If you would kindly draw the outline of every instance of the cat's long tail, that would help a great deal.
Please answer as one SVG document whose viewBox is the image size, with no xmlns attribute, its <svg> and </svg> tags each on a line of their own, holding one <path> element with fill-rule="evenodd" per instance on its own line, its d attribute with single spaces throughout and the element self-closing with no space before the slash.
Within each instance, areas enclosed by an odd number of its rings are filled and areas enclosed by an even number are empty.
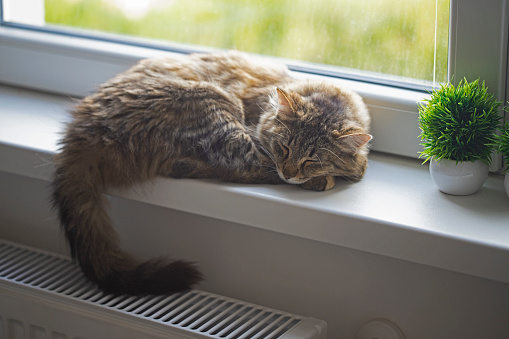
<svg viewBox="0 0 509 339">
<path fill-rule="evenodd" d="M 102 290 L 108 293 L 137 295 L 152 294 L 169 294 L 188 289 L 201 280 L 201 275 L 192 263 L 181 261 L 175 261 L 167 263 L 159 259 L 139 263 L 120 249 L 118 239 L 106 210 L 106 200 L 104 196 L 106 189 L 105 169 L 103 163 L 93 155 L 88 155 L 79 150 L 71 151 L 65 150 L 57 156 L 53 186 L 53 203 L 59 215 L 60 222 L 70 246 L 72 256 L 79 264 L 85 276 Z M 116 173 L 112 175 L 121 175 L 121 173 Z"/>
</svg>

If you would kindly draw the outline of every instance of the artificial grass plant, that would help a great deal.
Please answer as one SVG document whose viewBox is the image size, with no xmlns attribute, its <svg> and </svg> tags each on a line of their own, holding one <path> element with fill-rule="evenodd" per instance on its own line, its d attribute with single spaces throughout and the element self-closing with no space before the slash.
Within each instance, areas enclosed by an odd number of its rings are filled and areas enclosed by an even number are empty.
<svg viewBox="0 0 509 339">
<path fill-rule="evenodd" d="M 491 161 L 491 153 L 494 147 L 495 137 L 494 132 L 498 126 L 500 118 L 498 109 L 501 104 L 494 96 L 488 92 L 484 82 L 480 84 L 478 79 L 469 83 L 465 78 L 456 86 L 450 83 L 443 85 L 438 89 L 433 90 L 430 98 L 419 104 L 419 126 L 421 130 L 421 138 L 424 149 L 420 156 L 426 158 L 425 162 L 432 158 L 436 161 L 447 159 L 459 162 L 479 160 L 489 165 Z"/>
</svg>

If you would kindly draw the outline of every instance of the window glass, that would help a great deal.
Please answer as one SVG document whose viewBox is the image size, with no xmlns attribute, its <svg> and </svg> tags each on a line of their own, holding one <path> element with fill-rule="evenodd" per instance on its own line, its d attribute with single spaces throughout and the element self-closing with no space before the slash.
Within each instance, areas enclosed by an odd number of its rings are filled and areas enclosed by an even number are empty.
<svg viewBox="0 0 509 339">
<path fill-rule="evenodd" d="M 46 26 L 70 26 L 77 28 L 165 40 L 186 44 L 206 46 L 225 49 L 236 49 L 249 52 L 335 66 L 344 71 L 367 74 L 414 82 L 445 82 L 447 75 L 449 0 L 232 0 L 13 0 L 9 2 L 44 1 L 44 21 Z"/>
</svg>

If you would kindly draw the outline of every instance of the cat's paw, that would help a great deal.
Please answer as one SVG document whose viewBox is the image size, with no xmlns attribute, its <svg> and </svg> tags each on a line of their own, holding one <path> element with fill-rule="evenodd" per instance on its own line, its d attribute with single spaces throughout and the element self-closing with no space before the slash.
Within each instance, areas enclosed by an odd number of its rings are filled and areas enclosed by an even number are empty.
<svg viewBox="0 0 509 339">
<path fill-rule="evenodd" d="M 329 190 L 333 188 L 335 184 L 335 181 L 333 176 L 325 176 L 321 177 L 317 177 L 313 178 L 302 184 L 300 185 L 305 189 L 317 191 L 324 191 Z"/>
</svg>

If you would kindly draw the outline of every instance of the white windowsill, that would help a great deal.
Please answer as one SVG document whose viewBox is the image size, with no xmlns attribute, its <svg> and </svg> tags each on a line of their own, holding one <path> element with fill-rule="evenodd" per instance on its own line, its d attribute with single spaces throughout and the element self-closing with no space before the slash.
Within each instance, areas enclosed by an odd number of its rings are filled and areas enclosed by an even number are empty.
<svg viewBox="0 0 509 339">
<path fill-rule="evenodd" d="M 430 180 L 427 167 L 421 165 L 419 160 L 376 153 L 371 153 L 367 174 L 361 182 L 352 184 L 337 179 L 335 189 L 327 192 L 312 192 L 288 185 L 241 185 L 217 182 L 212 180 L 179 180 L 161 177 L 153 184 L 114 194 L 125 198 L 295 236 L 473 275 L 509 283 L 509 199 L 504 192 L 502 176 L 492 174 L 480 192 L 472 196 L 456 197 L 440 193 Z M 68 119 L 67 111 L 71 104 L 68 98 L 0 85 L 0 171 L 49 181 L 52 173 L 51 155 L 56 152 L 61 124 Z"/>
</svg>

